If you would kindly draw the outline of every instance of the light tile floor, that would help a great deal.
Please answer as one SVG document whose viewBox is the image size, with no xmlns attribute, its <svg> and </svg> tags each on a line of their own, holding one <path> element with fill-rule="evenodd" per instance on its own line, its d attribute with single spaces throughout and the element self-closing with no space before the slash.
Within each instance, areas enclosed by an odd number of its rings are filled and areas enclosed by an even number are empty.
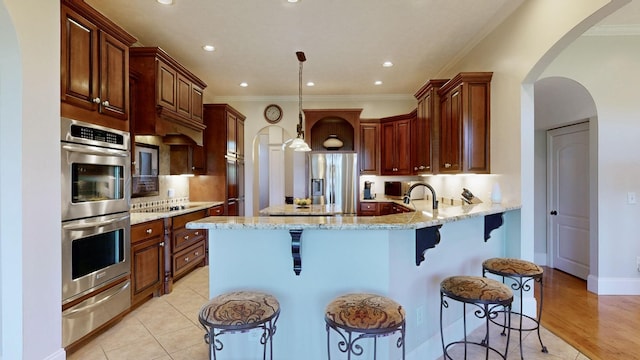
<svg viewBox="0 0 640 360">
<path fill-rule="evenodd" d="M 200 308 L 208 299 L 208 267 L 202 267 L 195 270 L 174 284 L 174 290 L 169 294 L 151 299 L 125 317 L 111 328 L 75 352 L 68 356 L 68 360 L 208 360 L 208 349 L 203 339 L 204 331 L 198 321 L 197 315 Z M 587 358 L 565 342 L 543 328 L 542 335 L 543 341 L 549 350 L 549 354 L 541 353 L 537 337 L 534 333 L 524 333 L 523 347 L 525 360 L 543 359 L 550 360 L 589 360 Z M 509 347 L 509 358 L 515 359 L 519 358 L 519 349 L 516 336 L 512 336 Z M 498 332 L 492 332 L 491 341 L 498 349 L 504 349 L 505 338 L 500 336 Z M 484 358 L 484 353 L 480 354 L 474 348 L 467 358 L 472 359 Z M 478 330 L 471 335 L 477 338 L 482 337 L 483 332 Z M 452 354 L 456 353 L 458 349 L 453 349 Z"/>
</svg>

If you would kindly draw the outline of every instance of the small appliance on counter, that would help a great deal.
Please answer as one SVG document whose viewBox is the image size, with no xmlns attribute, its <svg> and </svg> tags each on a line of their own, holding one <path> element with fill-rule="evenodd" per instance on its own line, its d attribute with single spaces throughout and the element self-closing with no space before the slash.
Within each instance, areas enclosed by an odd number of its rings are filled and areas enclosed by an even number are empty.
<svg viewBox="0 0 640 360">
<path fill-rule="evenodd" d="M 366 200 L 370 200 L 375 199 L 375 194 L 372 193 L 371 188 L 373 182 L 369 181 L 365 181 L 364 184 L 364 199 Z"/>
</svg>

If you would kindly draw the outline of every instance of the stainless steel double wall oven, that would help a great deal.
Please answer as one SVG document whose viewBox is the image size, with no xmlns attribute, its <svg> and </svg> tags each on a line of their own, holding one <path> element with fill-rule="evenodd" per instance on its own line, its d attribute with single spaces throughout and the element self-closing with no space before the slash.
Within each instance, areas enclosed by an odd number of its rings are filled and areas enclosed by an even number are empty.
<svg viewBox="0 0 640 360">
<path fill-rule="evenodd" d="M 130 137 L 128 133 L 62 117 L 61 122 L 62 230 L 62 304 L 63 346 L 69 345 L 129 308 L 130 304 L 130 181 L 131 177 L 130 162 Z"/>
</svg>

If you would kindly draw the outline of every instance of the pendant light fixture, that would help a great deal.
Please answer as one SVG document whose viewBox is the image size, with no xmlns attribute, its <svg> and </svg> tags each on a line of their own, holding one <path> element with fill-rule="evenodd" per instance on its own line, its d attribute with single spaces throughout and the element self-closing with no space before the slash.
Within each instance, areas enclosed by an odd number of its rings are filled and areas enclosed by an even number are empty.
<svg viewBox="0 0 640 360">
<path fill-rule="evenodd" d="M 305 152 L 311 151 L 311 149 L 304 139 L 303 121 L 302 102 L 302 77 L 303 63 L 306 59 L 305 53 L 299 50 L 296 54 L 299 64 L 299 92 L 298 96 L 299 104 L 299 121 L 297 125 L 297 137 L 291 140 L 286 141 L 284 145 L 290 142 L 289 147 L 294 149 L 294 151 Z"/>
</svg>

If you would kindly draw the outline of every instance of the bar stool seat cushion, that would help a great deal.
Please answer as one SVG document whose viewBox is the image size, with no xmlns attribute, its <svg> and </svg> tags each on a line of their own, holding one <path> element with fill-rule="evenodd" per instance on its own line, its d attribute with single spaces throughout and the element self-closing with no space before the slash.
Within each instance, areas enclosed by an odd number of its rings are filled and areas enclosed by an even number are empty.
<svg viewBox="0 0 640 360">
<path fill-rule="evenodd" d="M 473 302 L 500 303 L 513 299 L 513 293 L 509 287 L 498 281 L 492 279 L 476 276 L 452 276 L 441 281 L 441 291 L 446 294 L 461 299 L 467 300 Z"/>
<path fill-rule="evenodd" d="M 405 311 L 400 304 L 386 297 L 374 294 L 364 293 L 354 293 L 342 295 L 338 297 L 328 304 L 326 308 L 325 318 L 339 326 L 353 329 L 366 330 L 391 329 L 399 327 L 405 321 Z"/>
<path fill-rule="evenodd" d="M 510 258 L 491 258 L 483 262 L 482 266 L 489 271 L 498 275 L 517 276 L 541 276 L 543 273 L 543 268 L 534 263 L 520 259 Z"/>
<path fill-rule="evenodd" d="M 279 313 L 279 303 L 275 297 L 266 293 L 250 291 L 239 291 L 235 292 L 225 293 L 215 297 L 202 307 L 200 314 L 201 319 L 213 326 L 224 327 L 240 327 L 244 328 L 263 323 Z"/>
</svg>

